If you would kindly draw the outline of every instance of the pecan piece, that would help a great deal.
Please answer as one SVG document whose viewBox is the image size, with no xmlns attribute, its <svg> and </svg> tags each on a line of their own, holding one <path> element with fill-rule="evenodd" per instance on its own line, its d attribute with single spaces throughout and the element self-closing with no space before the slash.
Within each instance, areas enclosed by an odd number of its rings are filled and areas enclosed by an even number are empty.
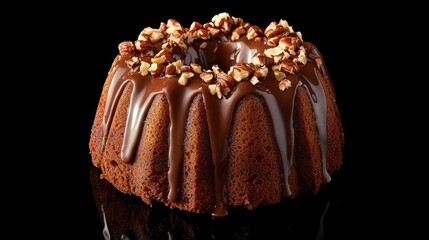
<svg viewBox="0 0 429 240">
<path fill-rule="evenodd" d="M 132 53 L 135 51 L 135 47 L 133 43 L 134 42 L 128 41 L 123 41 L 125 42 L 121 42 L 118 46 L 119 51 L 122 56 Z"/>
</svg>

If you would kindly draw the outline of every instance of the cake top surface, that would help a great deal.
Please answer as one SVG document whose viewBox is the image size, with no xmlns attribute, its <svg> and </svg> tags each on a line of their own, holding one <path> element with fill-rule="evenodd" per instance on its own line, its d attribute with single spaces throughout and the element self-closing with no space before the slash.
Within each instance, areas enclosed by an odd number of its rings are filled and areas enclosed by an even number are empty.
<svg viewBox="0 0 429 240">
<path fill-rule="evenodd" d="M 249 81 L 257 87 L 267 76 L 270 71 L 278 81 L 278 87 L 282 92 L 292 86 L 288 76 L 299 70 L 301 66 L 306 65 L 308 56 L 300 31 L 296 33 L 286 20 L 273 21 L 265 28 L 251 24 L 238 17 L 231 16 L 225 12 L 213 16 L 211 22 L 201 23 L 195 21 L 187 28 L 174 19 L 168 19 L 167 23 L 161 22 L 159 28 L 146 27 L 142 30 L 135 41 L 123 41 L 118 46 L 120 55 L 130 58 L 126 61 L 132 71 L 139 73 L 143 76 L 149 75 L 153 77 L 170 78 L 185 86 L 190 79 L 199 80 L 208 85 L 208 89 L 212 95 L 216 95 L 219 99 L 226 97 L 231 93 L 237 83 L 241 81 Z M 321 60 L 317 56 L 314 60 L 321 65 Z"/>
</svg>

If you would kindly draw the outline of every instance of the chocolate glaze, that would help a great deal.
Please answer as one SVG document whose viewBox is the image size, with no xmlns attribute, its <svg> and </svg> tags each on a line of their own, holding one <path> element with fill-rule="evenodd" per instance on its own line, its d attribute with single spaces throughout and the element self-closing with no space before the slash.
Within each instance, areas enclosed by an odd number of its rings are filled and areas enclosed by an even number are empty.
<svg viewBox="0 0 429 240">
<path fill-rule="evenodd" d="M 168 174 L 169 186 L 168 200 L 175 201 L 179 198 L 179 175 L 182 167 L 185 129 L 190 104 L 197 94 L 202 94 L 206 110 L 214 169 L 216 202 L 212 212 L 212 216 L 223 216 L 227 214 L 227 203 L 225 199 L 226 186 L 225 182 L 227 162 L 227 144 L 235 108 L 242 98 L 249 95 L 256 95 L 261 97 L 271 119 L 277 149 L 281 157 L 284 186 L 287 195 L 291 194 L 288 182 L 289 175 L 292 164 L 294 144 L 293 114 L 295 94 L 298 87 L 305 87 L 312 103 L 319 136 L 323 174 L 325 181 L 330 182 L 330 177 L 326 169 L 327 139 L 327 113 L 325 93 L 321 83 L 323 76 L 312 57 L 322 58 L 312 43 L 305 42 L 304 46 L 309 54 L 307 65 L 301 65 L 297 72 L 286 77 L 292 82 L 292 87 L 283 91 L 279 90 L 278 83 L 271 70 L 258 87 L 245 80 L 238 82 L 229 95 L 220 99 L 210 94 L 208 87 L 197 75 L 189 80 L 187 86 L 178 85 L 178 76 L 167 77 L 163 76 L 154 78 L 149 75 L 144 76 L 128 67 L 125 61 L 138 54 L 118 56 L 118 61 L 109 73 L 114 75 L 109 89 L 104 111 L 103 126 L 104 139 L 102 144 L 105 145 L 117 103 L 126 85 L 132 84 L 132 91 L 121 154 L 121 158 L 129 164 L 133 161 L 144 123 L 148 110 L 155 95 L 160 94 L 165 94 L 169 104 L 170 127 L 169 142 L 175 144 L 169 144 L 169 170 Z M 185 64 L 198 63 L 205 69 L 210 69 L 212 65 L 217 64 L 226 72 L 230 66 L 242 61 L 250 63 L 253 56 L 258 53 L 263 53 L 264 49 L 269 48 L 262 42 L 250 41 L 243 37 L 233 42 L 227 41 L 209 40 L 206 48 L 201 49 L 198 43 L 191 44 L 185 52 L 176 54 L 175 58 L 181 58 Z"/>
</svg>

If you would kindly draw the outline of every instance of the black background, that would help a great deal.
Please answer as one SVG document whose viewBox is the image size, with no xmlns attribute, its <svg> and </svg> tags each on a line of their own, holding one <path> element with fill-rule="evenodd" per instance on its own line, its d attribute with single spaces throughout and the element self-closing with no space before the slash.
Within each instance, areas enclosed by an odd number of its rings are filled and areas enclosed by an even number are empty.
<svg viewBox="0 0 429 240">
<path fill-rule="evenodd" d="M 377 84 L 376 75 L 367 74 L 378 64 L 368 58 L 384 29 L 386 19 L 373 17 L 378 10 L 374 7 L 351 2 L 337 4 L 332 8 L 322 3 L 293 2 L 273 2 L 261 4 L 241 3 L 193 3 L 187 2 L 165 3 L 158 2 L 159 6 L 147 6 L 145 2 L 119 3 L 103 7 L 69 3 L 61 6 L 51 6 L 45 16 L 41 13 L 28 21 L 29 26 L 34 19 L 35 28 L 29 27 L 33 41 L 27 41 L 25 35 L 21 39 L 27 48 L 25 60 L 38 66 L 27 75 L 36 82 L 27 83 L 26 95 L 31 98 L 24 108 L 34 111 L 23 120 L 15 120 L 22 126 L 20 135 L 27 134 L 30 145 L 28 151 L 17 150 L 13 152 L 25 157 L 24 182 L 27 190 L 22 191 L 15 187 L 7 188 L 12 194 L 11 202 L 19 206 L 11 217 L 18 226 L 29 230 L 20 233 L 52 238 L 101 239 L 102 226 L 93 198 L 89 176 L 91 165 L 88 144 L 91 127 L 103 84 L 111 64 L 117 53 L 117 45 L 124 40 L 134 40 L 145 26 L 158 27 L 160 22 L 173 18 L 188 27 L 193 21 L 208 22 L 216 13 L 227 12 L 255 25 L 265 27 L 272 21 L 287 20 L 294 30 L 302 32 L 304 40 L 313 42 L 323 54 L 337 94 L 337 101 L 345 130 L 344 165 L 336 177 L 336 186 L 341 198 L 341 204 L 337 212 L 336 228 L 338 239 L 348 239 L 391 235 L 395 225 L 401 225 L 407 220 L 399 217 L 401 211 L 386 206 L 385 196 L 393 194 L 400 198 L 401 181 L 388 178 L 392 174 L 388 168 L 380 172 L 380 166 L 391 158 L 379 146 L 385 139 L 382 116 L 390 110 L 383 100 L 378 100 L 373 90 Z M 379 117 L 368 117 L 375 108 Z M 45 57 L 39 61 L 36 57 L 40 52 Z M 20 143 L 24 141 L 17 136 L 13 141 Z M 38 44 L 44 47 L 34 49 L 30 47 Z M 399 234 L 400 229 L 395 229 L 394 233 Z"/>
</svg>

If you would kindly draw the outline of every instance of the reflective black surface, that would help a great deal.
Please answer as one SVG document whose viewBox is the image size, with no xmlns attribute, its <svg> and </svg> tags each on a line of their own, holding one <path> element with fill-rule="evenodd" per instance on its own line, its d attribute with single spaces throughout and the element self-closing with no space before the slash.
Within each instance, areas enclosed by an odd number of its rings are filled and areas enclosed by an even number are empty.
<svg viewBox="0 0 429 240">
<path fill-rule="evenodd" d="M 251 211 L 244 209 L 231 209 L 229 215 L 223 218 L 214 219 L 208 214 L 197 214 L 176 210 L 172 210 L 159 203 L 155 203 L 151 206 L 144 204 L 138 197 L 122 194 L 104 179 L 100 179 L 100 169 L 93 167 L 89 174 L 94 199 L 94 203 L 97 207 L 98 215 L 101 226 L 96 226 L 99 239 L 213 239 L 313 239 L 317 240 L 328 239 L 335 239 L 341 235 L 336 218 L 340 202 L 335 181 L 323 187 L 317 195 L 305 194 L 299 196 L 293 200 L 286 200 L 276 205 L 261 207 Z"/>
</svg>

